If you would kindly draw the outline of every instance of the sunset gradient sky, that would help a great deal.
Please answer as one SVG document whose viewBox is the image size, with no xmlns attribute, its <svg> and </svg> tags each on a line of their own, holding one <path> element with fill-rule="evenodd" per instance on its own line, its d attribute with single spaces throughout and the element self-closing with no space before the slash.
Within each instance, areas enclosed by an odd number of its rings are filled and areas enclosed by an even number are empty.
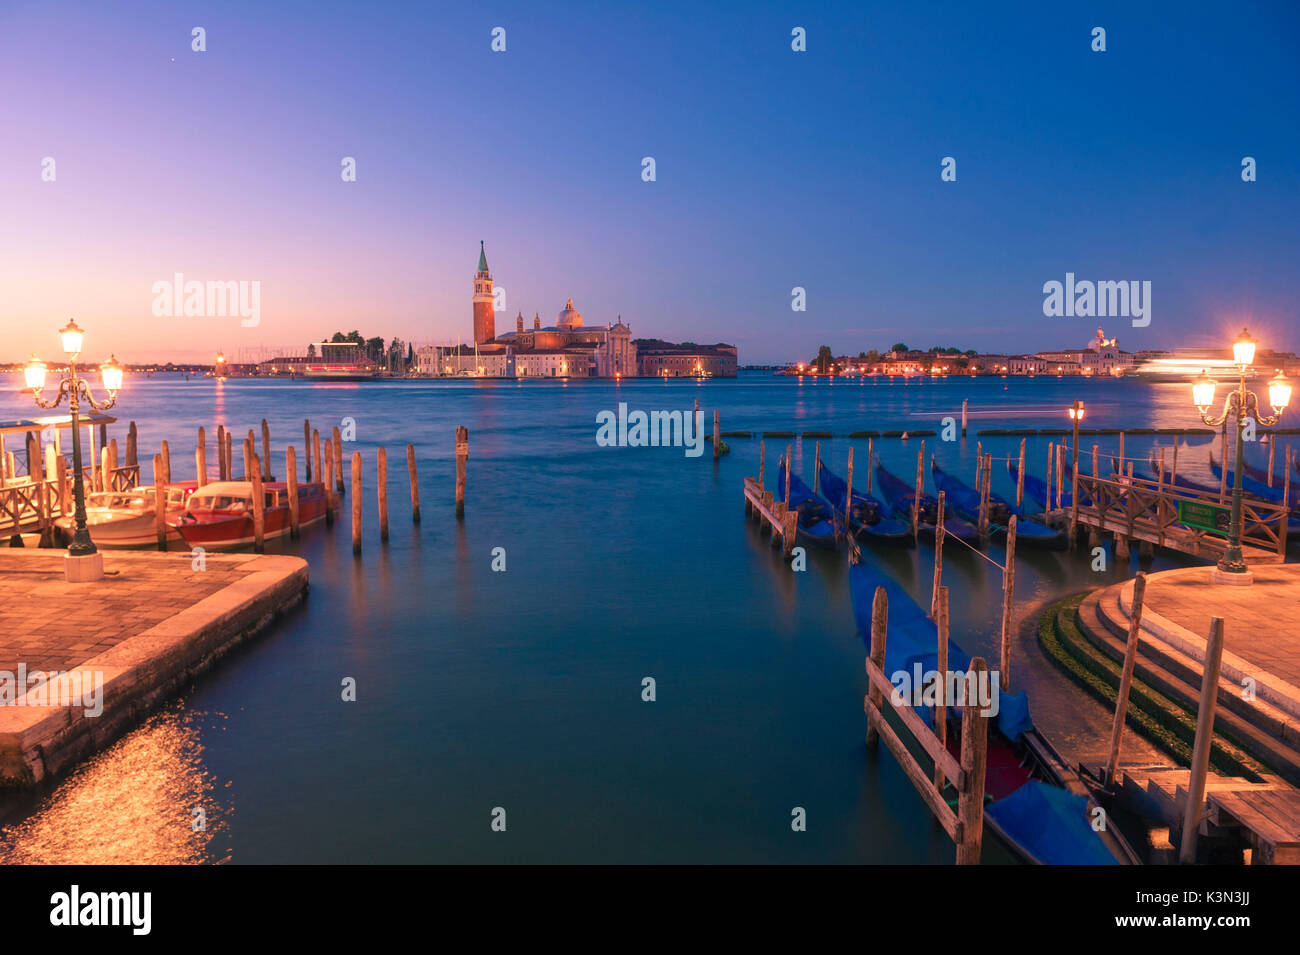
<svg viewBox="0 0 1300 955">
<path fill-rule="evenodd" d="M 1038 3 L 900 5 L 891 11 L 858 4 L 511 4 L 67 2 L 0 2 L 0 84 L 4 88 L 0 185 L 0 361 L 58 353 L 56 329 L 72 315 L 87 329 L 89 358 L 112 348 L 123 360 L 209 360 L 218 348 L 302 344 L 340 329 L 425 343 L 471 337 L 471 283 L 481 238 L 508 303 L 497 330 L 510 330 L 516 310 L 550 323 L 569 295 L 591 325 L 624 317 L 636 336 L 739 344 L 742 363 L 807 359 L 822 342 L 851 353 L 899 341 L 1013 351 L 1084 345 L 1098 321 L 1042 316 L 1043 283 L 1065 277 L 1153 282 L 1151 326 L 1102 321 L 1125 349 L 1222 342 L 1246 320 L 1265 346 L 1300 348 L 1300 169 L 1300 9 L 1293 3 L 1090 4 L 1073 13 Z M 237 318 L 155 318 L 150 286 L 179 272 L 191 279 L 261 282 L 261 324 L 244 329 Z M 957 158 L 958 181 L 940 182 L 941 157 Z M 1258 182 L 1241 182 L 1242 156 L 1258 159 Z M 808 52 L 790 51 L 792 27 L 807 28 Z M 357 157 L 358 182 L 340 180 L 342 157 Z M 1090 30 L 1107 28 L 1107 53 L 1090 51 Z M 792 286 L 807 288 L 807 312 L 790 310 Z M 191 27 L 207 29 L 207 52 L 191 52 Z M 656 157 L 657 182 L 641 181 L 641 157 Z M 507 28 L 507 52 L 489 50 L 494 26 Z M 45 156 L 56 159 L 57 181 L 40 180 Z"/>
</svg>

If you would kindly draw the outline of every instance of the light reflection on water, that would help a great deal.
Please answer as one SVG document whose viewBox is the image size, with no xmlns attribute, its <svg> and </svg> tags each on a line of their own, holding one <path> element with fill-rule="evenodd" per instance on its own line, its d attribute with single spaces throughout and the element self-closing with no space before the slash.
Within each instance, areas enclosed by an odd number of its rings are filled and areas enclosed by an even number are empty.
<svg viewBox="0 0 1300 955">
<path fill-rule="evenodd" d="M 59 783 L 22 822 L 0 829 L 0 864 L 190 864 L 229 861 L 227 817 L 229 810 L 215 777 L 203 767 L 199 723 L 211 714 L 182 710 L 178 703 L 157 714 Z M 202 809 L 204 829 L 195 831 L 196 809 Z"/>
</svg>

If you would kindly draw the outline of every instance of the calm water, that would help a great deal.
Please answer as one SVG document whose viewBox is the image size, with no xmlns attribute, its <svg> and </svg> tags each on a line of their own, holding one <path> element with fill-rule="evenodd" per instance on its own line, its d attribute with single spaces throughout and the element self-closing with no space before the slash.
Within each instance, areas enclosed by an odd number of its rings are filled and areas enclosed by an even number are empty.
<svg viewBox="0 0 1300 955">
<path fill-rule="evenodd" d="M 168 438 L 176 478 L 191 476 L 196 428 L 271 426 L 275 473 L 283 475 L 283 446 L 301 442 L 303 417 L 322 430 L 352 417 L 365 465 L 366 550 L 354 560 L 346 523 L 312 529 L 287 548 L 311 562 L 311 596 L 281 624 L 223 662 L 174 704 L 41 798 L 8 806 L 0 859 L 281 862 L 951 862 L 953 851 L 886 750 L 868 756 L 863 743 L 863 648 L 853 630 L 843 556 L 813 552 L 807 573 L 794 574 L 743 515 L 742 477 L 758 471 L 759 441 L 735 439 L 719 464 L 672 449 L 602 449 L 594 443 L 596 413 L 625 401 L 633 409 L 721 409 L 723 430 L 833 430 L 936 428 L 969 397 L 972 425 L 966 442 L 926 442 L 941 464 L 972 480 L 979 427 L 1065 427 L 1064 409 L 1078 396 L 1088 405 L 1088 427 L 1194 427 L 1187 386 L 1063 379 L 832 383 L 750 374 L 729 382 L 400 382 L 357 385 L 132 377 L 116 411 L 122 422 L 112 432 L 124 446 L 126 420 L 137 421 L 143 462 Z M 958 545 L 945 551 L 955 637 L 967 650 L 995 657 L 1001 582 L 996 568 Z M 1016 594 L 1026 607 L 1123 576 L 1122 568 L 1093 574 L 1086 557 L 1021 549 Z M 927 545 L 877 556 L 922 601 L 928 601 L 933 551 Z M 390 451 L 391 540 L 378 543 L 373 460 L 380 444 Z M 453 519 L 454 428 L 471 431 L 465 522 Z M 408 441 L 418 448 L 424 521 L 410 523 L 403 449 Z M 913 475 L 919 440 L 883 439 L 877 451 L 898 474 Z M 32 416 L 30 401 L 14 375 L 0 385 L 0 419 Z M 850 443 L 863 462 L 867 441 L 822 442 L 823 454 L 841 474 Z M 795 468 L 811 481 L 813 442 L 794 440 Z M 1029 439 L 1030 470 L 1042 475 L 1048 438 Z M 1183 447 L 1179 471 L 1195 473 L 1207 451 Z M 985 450 L 1014 454 L 1019 438 L 985 438 Z M 493 807 L 506 808 L 508 832 L 490 831 Z M 1003 466 L 994 466 L 994 489 L 1015 494 Z M 790 831 L 794 806 L 807 809 L 807 832 Z M 357 680 L 358 702 L 339 700 L 345 677 Z M 641 702 L 641 680 L 657 680 L 657 702 Z M 207 813 L 207 833 L 190 831 L 195 806 Z M 506 572 L 490 570 L 495 547 L 506 548 Z M 1144 454 L 1153 439 L 1130 438 L 1129 455 Z M 768 476 L 774 473 L 779 441 L 768 442 Z M 1113 451 L 1113 436 L 1083 441 Z"/>
</svg>

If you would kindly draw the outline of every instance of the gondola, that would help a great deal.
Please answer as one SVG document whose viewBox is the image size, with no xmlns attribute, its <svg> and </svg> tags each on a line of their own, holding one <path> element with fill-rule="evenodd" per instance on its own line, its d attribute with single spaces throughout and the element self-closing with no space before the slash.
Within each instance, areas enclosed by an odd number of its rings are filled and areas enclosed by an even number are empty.
<svg viewBox="0 0 1300 955">
<path fill-rule="evenodd" d="M 1024 497 L 1030 500 L 1044 512 L 1049 510 L 1048 504 L 1049 492 L 1047 483 L 1033 475 L 1026 470 L 1023 480 L 1023 487 Z M 1060 496 L 1060 507 L 1065 508 L 1071 507 L 1072 499 L 1070 491 L 1062 489 Z M 1016 463 L 1008 459 L 1007 464 L 1008 473 L 1013 481 L 1018 481 L 1019 468 Z"/>
<path fill-rule="evenodd" d="M 909 523 L 892 517 L 885 517 L 886 509 L 882 503 L 871 494 L 863 493 L 855 489 L 852 493 L 852 503 L 848 517 L 849 527 L 857 539 L 907 546 L 914 546 L 914 540 Z M 848 490 L 847 483 L 832 472 L 822 462 L 819 472 L 819 486 L 838 514 L 843 512 L 842 504 Z"/>
<path fill-rule="evenodd" d="M 790 475 L 790 483 L 788 503 L 790 509 L 797 512 L 796 540 L 822 548 L 835 548 L 836 541 L 831 507 L 825 500 L 811 490 L 797 475 Z M 782 466 L 778 470 L 777 500 L 786 501 L 786 467 Z"/>
<path fill-rule="evenodd" d="M 1016 506 L 995 492 L 989 491 L 989 521 L 996 530 L 1004 532 L 1006 523 L 1012 515 L 1017 517 L 1017 541 L 1032 546 L 1058 550 L 1069 546 L 1068 532 L 1066 528 L 1050 528 L 1044 523 L 1025 515 L 1023 507 Z M 932 461 L 931 468 L 937 488 L 945 493 L 945 527 L 948 522 L 947 507 L 951 506 L 962 519 L 978 521 L 979 509 L 979 493 L 942 469 Z"/>
<path fill-rule="evenodd" d="M 998 694 L 998 714 L 990 719 L 987 741 L 984 822 L 988 830 L 1020 860 L 1035 864 L 1107 865 L 1139 863 L 1137 855 L 1112 825 L 1101 832 L 1094 831 L 1088 786 L 1033 726 L 1026 692 Z M 937 627 L 904 589 L 870 565 L 860 562 L 850 567 L 850 589 L 857 629 L 869 653 L 872 607 L 876 586 L 884 587 L 888 598 L 888 620 L 884 671 L 887 676 L 897 673 L 930 672 L 937 670 Z M 960 755 L 960 710 L 949 706 L 947 743 L 954 755 Z M 949 640 L 948 665 L 951 671 L 969 670 L 971 658 Z M 931 725 L 935 717 L 931 707 L 917 706 L 918 714 Z"/>
<path fill-rule="evenodd" d="M 910 522 L 915 489 L 886 470 L 882 464 L 877 464 L 876 469 L 877 486 L 885 501 L 896 516 Z M 918 532 L 929 540 L 934 538 L 937 515 L 937 498 L 922 492 L 918 512 Z M 945 515 L 945 532 L 966 542 L 973 543 L 978 541 L 978 529 L 973 525 L 959 518 L 948 519 Z"/>
<path fill-rule="evenodd" d="M 1288 490 L 1283 486 L 1269 487 L 1267 483 L 1267 472 L 1245 466 L 1242 475 L 1242 489 L 1245 494 L 1273 504 L 1281 504 Z M 1288 522 L 1287 532 L 1292 544 L 1296 544 L 1296 536 L 1300 531 L 1300 506 L 1292 494 L 1288 504 Z M 1212 475 L 1223 480 L 1225 471 L 1221 464 L 1217 463 L 1211 451 L 1210 458 L 1210 467 Z M 1226 487 L 1230 490 L 1234 485 L 1234 471 L 1226 471 Z M 1259 479 L 1251 475 L 1252 470 L 1257 470 Z"/>
</svg>

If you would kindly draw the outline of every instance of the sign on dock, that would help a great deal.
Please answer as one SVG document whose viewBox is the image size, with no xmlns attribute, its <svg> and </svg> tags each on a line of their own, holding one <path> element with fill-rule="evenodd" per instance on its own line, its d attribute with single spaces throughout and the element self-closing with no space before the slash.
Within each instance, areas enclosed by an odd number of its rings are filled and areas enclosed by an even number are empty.
<svg viewBox="0 0 1300 955">
<path fill-rule="evenodd" d="M 1230 512 L 1228 508 L 1204 502 L 1185 500 L 1178 500 L 1177 512 L 1179 523 L 1202 530 L 1228 534 L 1230 520 Z"/>
</svg>

